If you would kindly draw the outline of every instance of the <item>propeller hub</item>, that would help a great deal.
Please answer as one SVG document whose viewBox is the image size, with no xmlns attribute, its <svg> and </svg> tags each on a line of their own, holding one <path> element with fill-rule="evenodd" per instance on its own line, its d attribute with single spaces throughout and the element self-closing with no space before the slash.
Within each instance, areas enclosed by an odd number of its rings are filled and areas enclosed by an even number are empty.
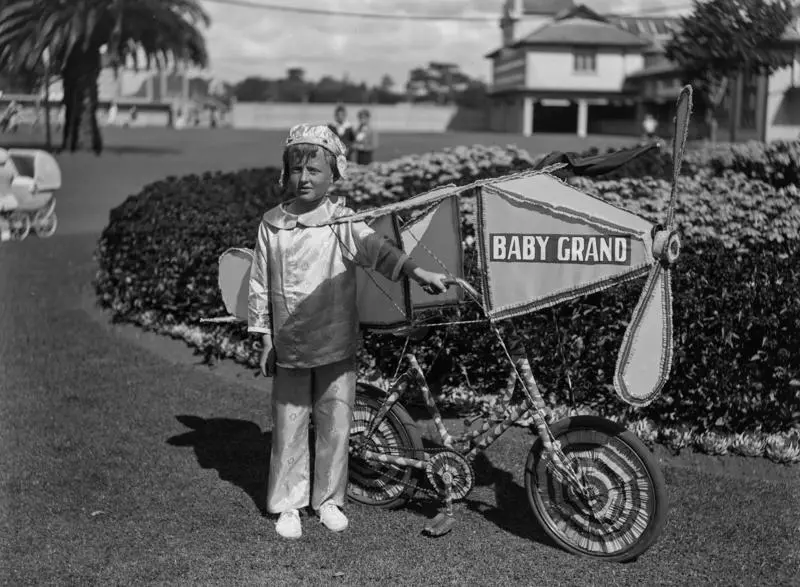
<svg viewBox="0 0 800 587">
<path fill-rule="evenodd" d="M 657 230 L 653 238 L 653 254 L 655 259 L 661 262 L 666 266 L 670 266 L 675 263 L 680 254 L 681 242 L 677 231 L 673 230 Z"/>
</svg>

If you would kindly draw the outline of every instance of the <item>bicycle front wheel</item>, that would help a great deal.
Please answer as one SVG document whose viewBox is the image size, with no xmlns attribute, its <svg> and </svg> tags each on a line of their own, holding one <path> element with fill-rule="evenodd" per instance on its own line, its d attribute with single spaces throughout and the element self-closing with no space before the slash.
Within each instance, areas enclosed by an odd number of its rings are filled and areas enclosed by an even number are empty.
<svg viewBox="0 0 800 587">
<path fill-rule="evenodd" d="M 368 448 L 374 452 L 412 458 L 421 458 L 423 444 L 414 420 L 398 402 L 394 404 L 370 438 L 363 438 L 374 415 L 377 414 L 386 398 L 386 394 L 379 388 L 360 382 L 358 382 L 350 434 L 351 442 L 365 442 Z M 405 504 L 414 494 L 418 479 L 413 468 L 374 462 L 351 455 L 349 459 L 349 478 L 347 493 L 349 499 L 367 505 L 391 509 L 397 508 Z"/>
<path fill-rule="evenodd" d="M 665 526 L 668 507 L 666 487 L 662 472 L 651 452 L 634 434 L 615 422 L 595 416 L 579 416 L 561 420 L 550 427 L 553 437 L 560 442 L 566 464 L 575 475 L 566 474 L 545 455 L 542 442 L 538 438 L 529 452 L 525 473 L 526 491 L 535 516 L 547 534 L 562 548 L 574 554 L 616 562 L 632 561 L 654 544 Z"/>
</svg>

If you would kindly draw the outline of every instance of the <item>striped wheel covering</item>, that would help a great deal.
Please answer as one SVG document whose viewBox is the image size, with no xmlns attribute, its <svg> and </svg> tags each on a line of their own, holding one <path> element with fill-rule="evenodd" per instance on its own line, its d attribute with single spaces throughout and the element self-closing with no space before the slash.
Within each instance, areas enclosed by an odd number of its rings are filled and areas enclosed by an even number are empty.
<svg viewBox="0 0 800 587">
<path fill-rule="evenodd" d="M 376 463 L 366 463 L 362 466 L 351 456 L 351 465 L 359 471 L 359 475 L 351 475 L 347 490 L 349 494 L 378 502 L 387 501 L 397 497 L 407 488 L 404 482 L 405 470 L 391 464 L 380 465 Z M 399 456 L 408 452 L 402 445 L 402 440 L 388 418 L 385 418 L 369 440 L 371 450 Z M 353 418 L 351 426 L 351 437 L 365 433 L 368 425 L 375 413 L 368 404 L 362 401 L 357 397 L 353 410 Z"/>
<path fill-rule="evenodd" d="M 624 550 L 639 540 L 647 528 L 654 509 L 653 486 L 645 465 L 634 451 L 624 441 L 595 430 L 574 430 L 560 438 L 567 461 L 573 470 L 589 486 L 590 500 L 583 498 L 573 485 L 550 460 L 541 459 L 537 469 L 537 478 L 543 480 L 544 484 L 538 487 L 551 527 L 576 548 L 590 554 L 608 554 Z"/>
</svg>

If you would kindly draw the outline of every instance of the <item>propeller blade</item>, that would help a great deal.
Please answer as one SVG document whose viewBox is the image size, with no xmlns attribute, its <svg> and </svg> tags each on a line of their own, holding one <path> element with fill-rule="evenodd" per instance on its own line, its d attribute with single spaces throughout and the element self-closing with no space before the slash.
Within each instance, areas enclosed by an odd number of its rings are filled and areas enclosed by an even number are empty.
<svg viewBox="0 0 800 587">
<path fill-rule="evenodd" d="M 682 89 L 677 101 L 677 109 L 675 119 L 675 125 L 673 145 L 673 180 L 670 198 L 669 202 L 666 226 L 668 230 L 672 228 L 674 209 L 677 191 L 677 184 L 684 155 L 687 140 L 692 107 L 692 97 L 693 91 L 691 85 L 686 85 Z"/>
<path fill-rule="evenodd" d="M 614 386 L 619 396 L 630 405 L 640 407 L 648 405 L 659 396 L 668 379 L 672 362 L 673 346 L 672 323 L 672 302 L 670 270 L 657 261 L 653 266 L 625 333 L 617 361 L 614 378 Z"/>
</svg>

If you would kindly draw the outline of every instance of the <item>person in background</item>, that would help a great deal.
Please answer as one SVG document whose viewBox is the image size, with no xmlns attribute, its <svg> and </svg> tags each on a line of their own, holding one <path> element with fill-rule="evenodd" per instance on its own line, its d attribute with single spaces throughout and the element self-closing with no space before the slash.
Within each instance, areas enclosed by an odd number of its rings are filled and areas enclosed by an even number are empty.
<svg viewBox="0 0 800 587">
<path fill-rule="evenodd" d="M 366 109 L 362 109 L 358 114 L 359 126 L 356 132 L 353 148 L 355 155 L 355 162 L 360 165 L 368 165 L 373 161 L 374 151 L 377 147 L 378 143 L 377 133 L 372 127 L 370 123 L 371 119 L 371 113 Z"/>
<path fill-rule="evenodd" d="M 344 144 L 347 150 L 346 156 L 348 160 L 352 160 L 352 146 L 355 141 L 355 132 L 352 125 L 347 119 L 347 111 L 344 105 L 339 104 L 334 111 L 334 122 L 329 124 L 328 126 Z"/>
<path fill-rule="evenodd" d="M 645 117 L 642 124 L 646 140 L 650 140 L 654 138 L 658 124 L 656 120 L 650 112 Z"/>
<path fill-rule="evenodd" d="M 118 110 L 118 106 L 116 102 L 112 101 L 109 108 L 107 120 L 107 124 L 110 126 L 114 126 L 117 124 Z"/>
</svg>

